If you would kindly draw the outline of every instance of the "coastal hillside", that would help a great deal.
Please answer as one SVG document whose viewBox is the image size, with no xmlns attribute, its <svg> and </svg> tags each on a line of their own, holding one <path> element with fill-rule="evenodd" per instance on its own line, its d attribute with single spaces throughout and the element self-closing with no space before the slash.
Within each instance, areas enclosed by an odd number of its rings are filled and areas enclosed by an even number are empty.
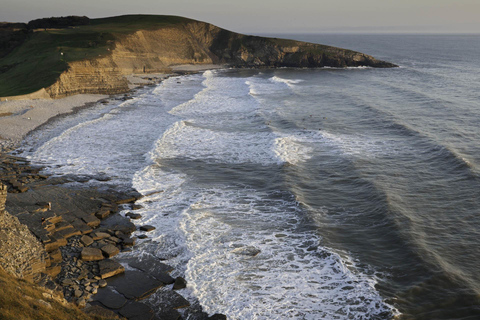
<svg viewBox="0 0 480 320">
<path fill-rule="evenodd" d="M 225 64 L 232 67 L 348 67 L 352 66 L 395 67 L 392 63 L 377 60 L 363 53 L 327 46 L 297 41 L 244 35 L 225 30 L 208 23 L 175 16 L 147 15 L 128 15 L 115 17 L 96 19 L 81 17 L 39 19 L 26 24 L 0 24 L 0 97 L 28 94 L 41 90 L 42 95 L 54 98 L 81 93 L 97 93 L 112 94 L 128 91 L 128 82 L 124 76 L 128 74 L 137 73 L 170 72 L 172 66 L 183 64 Z"/>
</svg>

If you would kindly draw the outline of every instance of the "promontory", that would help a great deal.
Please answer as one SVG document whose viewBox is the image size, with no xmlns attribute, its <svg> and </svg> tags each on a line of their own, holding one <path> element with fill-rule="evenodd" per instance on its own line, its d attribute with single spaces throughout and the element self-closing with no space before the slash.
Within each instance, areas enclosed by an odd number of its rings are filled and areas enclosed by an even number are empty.
<svg viewBox="0 0 480 320">
<path fill-rule="evenodd" d="M 229 31 L 207 23 L 176 16 L 150 15 L 127 15 L 97 19 L 76 16 L 38 19 L 25 23 L 0 23 L 0 97 L 5 97 L 29 94 L 36 92 L 39 97 L 57 98 L 80 93 L 93 93 L 114 94 L 128 91 L 128 82 L 124 75 L 135 73 L 171 72 L 172 66 L 186 64 L 221 64 L 230 67 L 293 67 L 306 68 L 329 67 L 352 67 L 365 66 L 382 68 L 397 67 L 392 63 L 381 61 L 362 53 L 334 47 L 298 41 L 245 35 Z"/>
</svg>

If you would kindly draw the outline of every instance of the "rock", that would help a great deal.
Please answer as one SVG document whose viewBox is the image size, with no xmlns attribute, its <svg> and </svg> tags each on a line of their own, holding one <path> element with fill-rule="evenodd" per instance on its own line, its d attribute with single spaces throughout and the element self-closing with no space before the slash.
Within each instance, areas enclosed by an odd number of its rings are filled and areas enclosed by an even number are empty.
<svg viewBox="0 0 480 320">
<path fill-rule="evenodd" d="M 99 280 L 98 284 L 100 288 L 103 288 L 107 286 L 107 281 L 103 279 Z"/>
<path fill-rule="evenodd" d="M 145 226 L 141 226 L 140 229 L 142 231 L 148 232 L 152 231 L 156 229 L 154 226 L 148 225 L 143 225 Z"/>
<path fill-rule="evenodd" d="M 94 241 L 90 236 L 84 235 L 83 235 L 80 240 L 83 245 L 87 247 L 88 246 L 90 246 Z"/>
<path fill-rule="evenodd" d="M 47 252 L 50 252 L 55 250 L 62 246 L 66 246 L 67 244 L 67 240 L 64 238 L 57 239 L 53 238 L 50 238 L 48 241 L 43 243 Z"/>
<path fill-rule="evenodd" d="M 106 307 L 112 309 L 119 309 L 123 307 L 127 302 L 127 301 L 124 296 L 120 295 L 122 294 L 115 293 L 112 289 L 107 287 L 107 288 L 98 291 L 98 293 L 93 297 L 94 301 L 98 301 L 99 302 Z"/>
<path fill-rule="evenodd" d="M 105 279 L 121 273 L 125 273 L 125 268 L 119 263 L 113 260 L 109 259 L 106 259 L 99 262 L 99 272 L 102 279 Z"/>
<path fill-rule="evenodd" d="M 150 307 L 145 304 L 138 302 L 134 302 L 125 306 L 121 309 L 119 310 L 119 314 L 120 314 L 128 319 L 136 318 L 141 319 L 152 319 L 154 315 L 153 311 Z"/>
<path fill-rule="evenodd" d="M 177 290 L 181 289 L 186 288 L 187 284 L 186 280 L 185 279 L 181 277 L 177 277 L 173 286 L 173 290 Z"/>
<path fill-rule="evenodd" d="M 144 239 L 148 238 L 148 236 L 144 234 L 141 234 L 139 235 L 138 236 L 139 239 Z"/>
<path fill-rule="evenodd" d="M 129 213 L 125 214 L 125 216 L 131 218 L 129 219 L 135 220 L 140 219 L 142 216 L 139 214 L 133 213 L 131 212 L 127 212 Z"/>
<path fill-rule="evenodd" d="M 94 228 L 98 226 L 101 222 L 102 221 L 94 216 L 85 216 L 81 218 L 88 226 Z"/>
<path fill-rule="evenodd" d="M 227 320 L 227 316 L 223 314 L 219 314 L 217 313 L 213 315 L 208 318 L 208 319 L 215 320 Z"/>
<path fill-rule="evenodd" d="M 126 238 L 128 239 L 124 239 L 122 243 L 124 244 L 122 245 L 126 247 L 130 247 L 134 245 L 135 245 L 136 240 L 134 239 L 136 238 Z"/>
<path fill-rule="evenodd" d="M 77 290 L 74 291 L 74 296 L 77 298 L 81 297 L 83 295 L 83 291 L 77 289 Z"/>
<path fill-rule="evenodd" d="M 62 285 L 65 286 L 70 286 L 74 285 L 74 283 L 72 279 L 66 278 L 68 279 L 64 279 L 62 282 Z"/>
<path fill-rule="evenodd" d="M 104 259 L 104 257 L 101 250 L 99 249 L 87 247 L 85 248 L 83 248 L 81 252 L 81 259 L 85 261 L 93 261 L 100 260 Z"/>
<path fill-rule="evenodd" d="M 120 251 L 115 245 L 109 244 L 102 247 L 101 250 L 103 253 L 107 258 L 110 258 L 118 254 Z"/>
<path fill-rule="evenodd" d="M 111 236 L 107 233 L 103 232 L 96 232 L 91 234 L 92 239 L 96 241 L 99 240 L 104 239 L 109 237 Z"/>
<path fill-rule="evenodd" d="M 74 236 L 79 235 L 81 235 L 81 232 L 73 227 L 74 226 L 71 226 L 67 228 L 56 232 L 53 235 L 53 237 L 58 238 L 63 238 L 67 239 Z"/>
<path fill-rule="evenodd" d="M 96 211 L 95 215 L 98 219 L 102 219 L 102 220 L 106 218 L 110 215 L 111 211 L 109 209 L 103 208 L 101 209 L 97 212 Z"/>
<path fill-rule="evenodd" d="M 156 291 L 156 290 L 164 285 L 164 283 L 150 276 L 143 272 L 139 271 L 126 271 L 124 276 L 114 278 L 108 283 L 117 291 L 122 294 L 129 299 L 140 300 L 144 299 L 149 296 Z"/>
<path fill-rule="evenodd" d="M 170 273 L 174 268 L 161 262 L 158 258 L 151 256 L 145 255 L 147 256 L 123 259 L 128 265 L 132 267 L 143 271 L 155 277 L 156 273 Z"/>
</svg>

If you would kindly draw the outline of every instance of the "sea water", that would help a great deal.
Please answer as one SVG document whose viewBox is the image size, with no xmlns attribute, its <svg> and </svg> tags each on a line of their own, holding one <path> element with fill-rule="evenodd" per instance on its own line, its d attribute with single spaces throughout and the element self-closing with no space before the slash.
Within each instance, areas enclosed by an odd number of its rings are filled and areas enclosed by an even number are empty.
<svg viewBox="0 0 480 320">
<path fill-rule="evenodd" d="M 192 75 L 170 77 L 157 86 L 139 90 L 130 101 L 113 100 L 51 123 L 30 136 L 25 145 L 25 154 L 34 162 L 47 165 L 46 170 L 56 175 L 71 174 L 110 177 L 110 182 L 89 181 L 97 187 L 133 187 L 143 194 L 138 225 L 149 224 L 158 227 L 144 240 L 139 240 L 135 254 L 150 254 L 177 268 L 175 274 L 186 278 L 189 286 L 179 292 L 209 313 L 222 312 L 232 319 L 454 319 L 477 319 L 480 315 L 480 250 L 478 244 L 480 233 L 480 94 L 479 35 L 297 35 L 289 37 L 358 50 L 397 64 L 400 68 L 214 70 Z"/>
</svg>

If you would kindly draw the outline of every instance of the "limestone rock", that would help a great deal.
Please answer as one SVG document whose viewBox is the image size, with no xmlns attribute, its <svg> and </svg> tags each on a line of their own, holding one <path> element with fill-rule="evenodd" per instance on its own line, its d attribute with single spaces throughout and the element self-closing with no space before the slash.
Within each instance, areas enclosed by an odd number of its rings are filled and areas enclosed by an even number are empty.
<svg viewBox="0 0 480 320">
<path fill-rule="evenodd" d="M 81 243 L 85 246 L 86 246 L 86 247 L 91 245 L 94 241 L 92 238 L 86 235 L 83 235 L 80 239 Z"/>
<path fill-rule="evenodd" d="M 120 251 L 115 245 L 109 244 L 102 247 L 101 250 L 103 253 L 107 258 L 110 258 L 118 254 Z"/>
<path fill-rule="evenodd" d="M 85 261 L 93 261 L 100 260 L 104 259 L 104 257 L 101 250 L 99 249 L 87 247 L 85 248 L 83 248 L 81 252 L 81 259 Z"/>
<path fill-rule="evenodd" d="M 150 276 L 143 272 L 139 271 L 126 271 L 124 275 L 120 277 L 117 277 L 109 281 L 109 285 L 115 288 L 115 290 L 122 294 L 129 299 L 140 300 L 144 299 L 149 296 L 156 291 L 156 290 L 164 285 L 164 283 Z"/>
</svg>

